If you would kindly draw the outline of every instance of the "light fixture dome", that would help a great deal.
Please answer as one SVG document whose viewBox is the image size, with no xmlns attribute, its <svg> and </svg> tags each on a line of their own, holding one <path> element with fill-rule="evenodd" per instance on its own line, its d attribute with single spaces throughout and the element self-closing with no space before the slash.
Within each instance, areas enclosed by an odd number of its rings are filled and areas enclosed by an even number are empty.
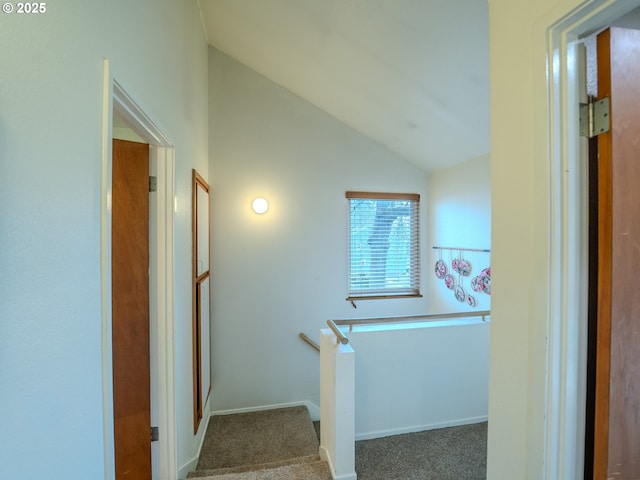
<svg viewBox="0 0 640 480">
<path fill-rule="evenodd" d="M 252 208 L 255 213 L 259 214 L 263 214 L 267 211 L 269 207 L 268 203 L 266 199 L 262 197 L 257 197 L 259 198 L 254 199 L 252 203 Z"/>
</svg>

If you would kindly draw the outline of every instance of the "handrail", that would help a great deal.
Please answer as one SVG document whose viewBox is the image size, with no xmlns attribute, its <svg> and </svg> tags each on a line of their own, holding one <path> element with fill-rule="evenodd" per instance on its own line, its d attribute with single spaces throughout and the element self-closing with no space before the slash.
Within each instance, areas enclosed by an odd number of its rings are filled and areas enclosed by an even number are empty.
<svg viewBox="0 0 640 480">
<path fill-rule="evenodd" d="M 450 247 L 434 246 L 431 248 L 438 250 L 448 250 L 467 251 L 474 252 L 491 253 L 491 249 L 472 248 Z"/>
<path fill-rule="evenodd" d="M 445 319 L 466 318 L 481 317 L 482 321 L 487 322 L 486 317 L 492 313 L 488 310 L 474 312 L 463 312 L 421 315 L 394 316 L 380 317 L 356 318 L 336 320 L 328 320 L 327 323 L 331 329 L 336 334 L 339 343 L 346 344 L 350 341 L 348 339 L 339 328 L 339 326 L 349 325 L 350 329 L 355 325 L 393 324 L 398 323 L 421 322 L 429 322 L 438 319 Z"/>
<path fill-rule="evenodd" d="M 318 344 L 311 339 L 305 334 L 301 332 L 302 333 L 299 333 L 300 338 L 313 348 L 319 352 L 320 348 Z"/>
<path fill-rule="evenodd" d="M 348 344 L 349 340 L 348 339 L 338 327 L 335 322 L 336 321 L 331 320 L 327 320 L 327 324 L 337 337 L 337 342 L 335 343 L 340 343 L 345 345 Z"/>
<path fill-rule="evenodd" d="M 462 318 L 466 318 L 481 317 L 483 322 L 486 322 L 486 317 L 491 315 L 489 310 L 483 310 L 485 311 L 471 312 L 462 312 L 420 315 L 395 316 L 377 317 L 357 318 L 334 320 L 335 325 L 358 325 L 369 324 L 392 323 L 402 323 L 420 321 L 428 322 L 437 319 Z"/>
</svg>

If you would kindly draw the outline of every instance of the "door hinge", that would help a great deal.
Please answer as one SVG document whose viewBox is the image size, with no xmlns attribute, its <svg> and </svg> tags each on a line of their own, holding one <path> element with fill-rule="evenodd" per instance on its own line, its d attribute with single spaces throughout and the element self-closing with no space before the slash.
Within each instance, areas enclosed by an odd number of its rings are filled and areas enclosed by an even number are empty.
<svg viewBox="0 0 640 480">
<path fill-rule="evenodd" d="M 157 177 L 155 176 L 149 176 L 149 192 L 156 192 L 157 190 Z"/>
<path fill-rule="evenodd" d="M 609 102 L 609 98 L 608 97 L 598 100 L 580 104 L 580 136 L 591 138 L 609 131 L 610 127 Z"/>
<path fill-rule="evenodd" d="M 154 442 L 159 441 L 159 427 L 155 426 L 156 427 L 151 427 L 151 441 Z"/>
</svg>

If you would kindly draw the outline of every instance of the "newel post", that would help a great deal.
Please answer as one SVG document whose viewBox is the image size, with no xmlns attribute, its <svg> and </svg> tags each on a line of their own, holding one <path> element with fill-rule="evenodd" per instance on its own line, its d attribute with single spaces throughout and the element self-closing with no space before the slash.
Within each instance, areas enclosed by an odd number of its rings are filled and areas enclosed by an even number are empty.
<svg viewBox="0 0 640 480">
<path fill-rule="evenodd" d="M 321 433 L 320 455 L 328 462 L 333 478 L 337 480 L 357 480 L 355 469 L 355 353 L 350 345 L 337 344 L 335 334 L 329 329 L 322 329 L 320 341 L 320 399 Z"/>
</svg>

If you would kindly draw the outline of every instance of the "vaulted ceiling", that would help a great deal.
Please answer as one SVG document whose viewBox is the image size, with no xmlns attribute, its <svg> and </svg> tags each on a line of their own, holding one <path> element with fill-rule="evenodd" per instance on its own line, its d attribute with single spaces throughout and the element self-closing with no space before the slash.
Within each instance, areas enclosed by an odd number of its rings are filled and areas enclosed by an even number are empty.
<svg viewBox="0 0 640 480">
<path fill-rule="evenodd" d="M 210 44 L 422 168 L 429 172 L 489 153 L 489 119 L 488 0 L 199 0 L 204 27 Z"/>
</svg>

